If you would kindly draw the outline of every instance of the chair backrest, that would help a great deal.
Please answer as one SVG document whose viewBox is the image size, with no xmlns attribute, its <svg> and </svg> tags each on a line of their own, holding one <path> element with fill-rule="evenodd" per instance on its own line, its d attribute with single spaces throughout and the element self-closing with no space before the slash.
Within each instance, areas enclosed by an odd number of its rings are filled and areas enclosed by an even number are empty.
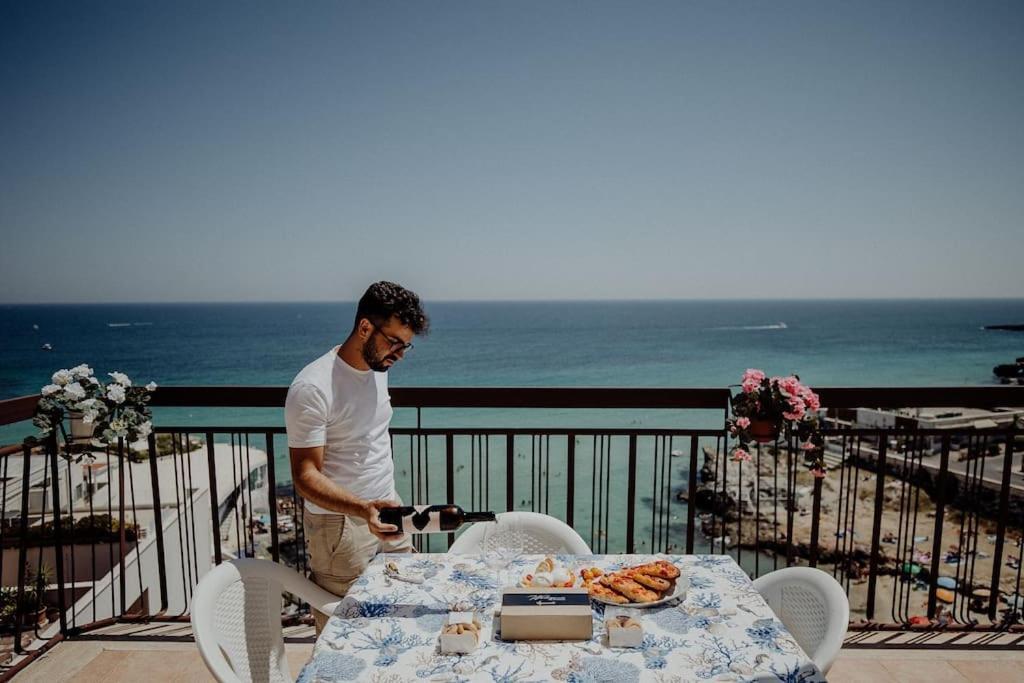
<svg viewBox="0 0 1024 683">
<path fill-rule="evenodd" d="M 216 679 L 222 683 L 246 681 L 269 681 L 281 683 L 291 680 L 284 648 L 281 624 L 282 591 L 292 593 L 328 614 L 339 599 L 309 581 L 290 568 L 267 560 L 240 559 L 222 563 L 203 576 L 192 595 L 191 620 L 196 644 L 205 663 Z"/>
<path fill-rule="evenodd" d="M 840 652 L 849 622 L 849 601 L 842 587 L 832 576 L 818 569 L 807 567 L 791 567 L 772 572 L 755 580 L 754 586 L 804 650 L 822 672 L 826 674 Z"/>
<path fill-rule="evenodd" d="M 523 511 L 517 511 L 497 514 L 499 525 L 504 520 L 511 520 L 517 522 L 523 531 L 524 543 L 523 553 L 536 554 L 562 554 L 591 555 L 592 551 L 583 539 L 568 525 L 554 517 L 539 513 Z M 475 554 L 480 553 L 487 523 L 473 524 L 455 540 L 448 552 L 458 554 Z"/>
</svg>

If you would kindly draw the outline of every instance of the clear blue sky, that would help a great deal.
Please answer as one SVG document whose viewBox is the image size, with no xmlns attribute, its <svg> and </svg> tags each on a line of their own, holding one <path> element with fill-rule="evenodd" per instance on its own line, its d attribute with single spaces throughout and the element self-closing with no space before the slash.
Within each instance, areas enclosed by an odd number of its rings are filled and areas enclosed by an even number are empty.
<svg viewBox="0 0 1024 683">
<path fill-rule="evenodd" d="M 0 6 L 0 267 L 0 301 L 352 300 L 375 278 L 397 279 L 431 299 L 1020 296 L 1024 281 L 1024 2 L 503 2 L 320 3 L 42 2 L 4 0 Z"/>
</svg>

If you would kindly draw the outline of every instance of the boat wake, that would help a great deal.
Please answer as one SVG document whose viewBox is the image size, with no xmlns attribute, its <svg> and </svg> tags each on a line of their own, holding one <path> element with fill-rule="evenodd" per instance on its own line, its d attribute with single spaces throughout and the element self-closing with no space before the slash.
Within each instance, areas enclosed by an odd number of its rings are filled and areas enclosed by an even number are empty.
<svg viewBox="0 0 1024 683">
<path fill-rule="evenodd" d="M 780 323 L 762 325 L 744 326 L 723 326 L 708 328 L 707 329 L 716 331 L 723 330 L 739 331 L 760 330 L 775 330 L 788 329 L 786 322 L 778 322 Z"/>
</svg>

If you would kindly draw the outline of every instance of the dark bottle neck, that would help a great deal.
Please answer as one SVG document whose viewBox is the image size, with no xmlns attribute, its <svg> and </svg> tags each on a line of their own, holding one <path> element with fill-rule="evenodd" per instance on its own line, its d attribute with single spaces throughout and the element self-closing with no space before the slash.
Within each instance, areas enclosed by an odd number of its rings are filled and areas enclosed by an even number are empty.
<svg viewBox="0 0 1024 683">
<path fill-rule="evenodd" d="M 479 522 L 496 521 L 496 516 L 494 512 L 465 512 L 465 522 Z"/>
</svg>

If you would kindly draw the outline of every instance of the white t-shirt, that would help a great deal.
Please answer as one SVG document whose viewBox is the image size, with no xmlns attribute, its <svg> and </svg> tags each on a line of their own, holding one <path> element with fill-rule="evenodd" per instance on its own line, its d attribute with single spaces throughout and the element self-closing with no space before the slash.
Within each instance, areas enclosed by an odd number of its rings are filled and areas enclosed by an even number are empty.
<svg viewBox="0 0 1024 683">
<path fill-rule="evenodd" d="M 289 388 L 285 406 L 285 416 L 289 448 L 325 446 L 322 473 L 331 480 L 356 495 L 367 500 L 395 498 L 394 472 L 389 432 L 392 411 L 386 373 L 357 370 L 341 359 L 337 347 L 300 370 Z M 331 512 L 306 500 L 305 510 L 319 515 Z"/>
</svg>

